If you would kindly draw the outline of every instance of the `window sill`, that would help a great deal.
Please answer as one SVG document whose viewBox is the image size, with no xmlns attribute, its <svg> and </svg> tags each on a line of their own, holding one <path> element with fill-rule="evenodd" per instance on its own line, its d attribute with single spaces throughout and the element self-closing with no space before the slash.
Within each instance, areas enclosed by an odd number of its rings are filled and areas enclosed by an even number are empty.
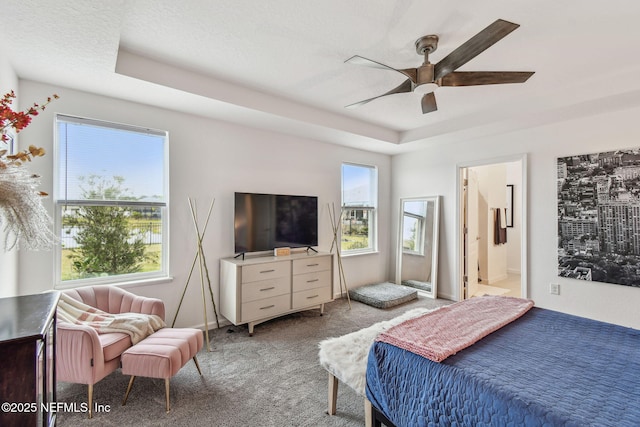
<svg viewBox="0 0 640 427">
<path fill-rule="evenodd" d="M 130 288 L 134 288 L 144 286 L 156 285 L 165 283 L 169 283 L 173 281 L 173 276 L 162 276 L 158 277 L 152 277 L 126 281 L 102 282 L 98 281 L 94 282 L 74 283 L 65 284 L 61 283 L 55 285 L 55 290 L 62 290 L 94 286 L 107 285 L 120 287 L 125 289 Z"/>
<path fill-rule="evenodd" d="M 157 277 L 130 281 L 124 282 L 114 283 L 112 284 L 126 289 L 127 288 L 146 286 L 162 284 L 169 283 L 173 281 L 173 276 L 163 276 L 161 277 Z"/>
<path fill-rule="evenodd" d="M 376 250 L 372 250 L 372 251 L 355 252 L 347 253 L 341 253 L 341 258 L 345 258 L 368 255 L 376 255 L 380 253 L 380 252 Z"/>
</svg>

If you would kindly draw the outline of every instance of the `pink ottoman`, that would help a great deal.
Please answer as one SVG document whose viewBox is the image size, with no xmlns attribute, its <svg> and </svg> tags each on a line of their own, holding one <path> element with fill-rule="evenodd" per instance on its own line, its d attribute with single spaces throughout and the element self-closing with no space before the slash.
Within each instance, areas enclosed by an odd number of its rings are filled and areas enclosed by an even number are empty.
<svg viewBox="0 0 640 427">
<path fill-rule="evenodd" d="M 189 360 L 193 359 L 200 375 L 202 375 L 196 356 L 198 352 L 203 346 L 203 335 L 201 330 L 189 328 L 163 328 L 126 350 L 121 357 L 122 373 L 131 377 L 123 402 L 125 405 L 136 376 L 140 376 L 165 379 L 166 399 L 166 411 L 170 412 L 169 387 L 170 378 L 178 372 Z"/>
</svg>

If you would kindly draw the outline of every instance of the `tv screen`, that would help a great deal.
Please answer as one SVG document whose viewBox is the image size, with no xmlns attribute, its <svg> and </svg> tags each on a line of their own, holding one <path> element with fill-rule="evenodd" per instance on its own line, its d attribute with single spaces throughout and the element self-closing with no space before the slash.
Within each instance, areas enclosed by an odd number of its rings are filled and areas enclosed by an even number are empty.
<svg viewBox="0 0 640 427">
<path fill-rule="evenodd" d="M 317 246 L 318 223 L 317 221 L 318 215 L 317 196 L 299 196 L 249 193 L 241 193 L 235 192 L 234 231 L 235 253 L 240 253 L 266 251 L 279 247 L 308 247 Z"/>
</svg>

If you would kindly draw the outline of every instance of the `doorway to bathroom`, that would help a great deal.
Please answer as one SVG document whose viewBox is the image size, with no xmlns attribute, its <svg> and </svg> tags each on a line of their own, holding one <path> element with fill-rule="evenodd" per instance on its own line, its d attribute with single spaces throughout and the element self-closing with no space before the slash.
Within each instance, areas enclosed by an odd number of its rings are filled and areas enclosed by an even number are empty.
<svg viewBox="0 0 640 427">
<path fill-rule="evenodd" d="M 458 212 L 459 249 L 458 253 L 459 300 L 484 295 L 500 295 L 520 297 L 527 297 L 526 252 L 526 155 L 458 165 L 458 191 L 459 195 Z"/>
</svg>

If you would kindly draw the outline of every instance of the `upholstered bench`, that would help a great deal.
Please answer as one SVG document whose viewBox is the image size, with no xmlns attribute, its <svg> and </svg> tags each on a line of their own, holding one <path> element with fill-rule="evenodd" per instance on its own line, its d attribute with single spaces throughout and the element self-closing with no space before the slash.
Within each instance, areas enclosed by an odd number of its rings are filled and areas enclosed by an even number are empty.
<svg viewBox="0 0 640 427">
<path fill-rule="evenodd" d="M 368 427 L 372 425 L 370 404 L 365 395 L 365 387 L 367 360 L 370 348 L 377 336 L 391 327 L 410 319 L 432 311 L 425 308 L 416 308 L 390 320 L 379 322 L 368 327 L 342 336 L 324 340 L 319 343 L 319 357 L 320 365 L 329 373 L 328 390 L 328 415 L 336 415 L 336 409 L 338 385 L 338 381 L 344 383 L 364 398 L 365 410 L 365 425 Z"/>
<path fill-rule="evenodd" d="M 121 357 L 122 371 L 123 375 L 132 375 L 122 404 L 125 405 L 136 376 L 140 376 L 165 379 L 166 401 L 166 411 L 170 412 L 170 379 L 192 358 L 200 375 L 202 375 L 196 356 L 198 352 L 203 346 L 203 335 L 201 330 L 189 328 L 163 328 L 126 350 Z"/>
</svg>

